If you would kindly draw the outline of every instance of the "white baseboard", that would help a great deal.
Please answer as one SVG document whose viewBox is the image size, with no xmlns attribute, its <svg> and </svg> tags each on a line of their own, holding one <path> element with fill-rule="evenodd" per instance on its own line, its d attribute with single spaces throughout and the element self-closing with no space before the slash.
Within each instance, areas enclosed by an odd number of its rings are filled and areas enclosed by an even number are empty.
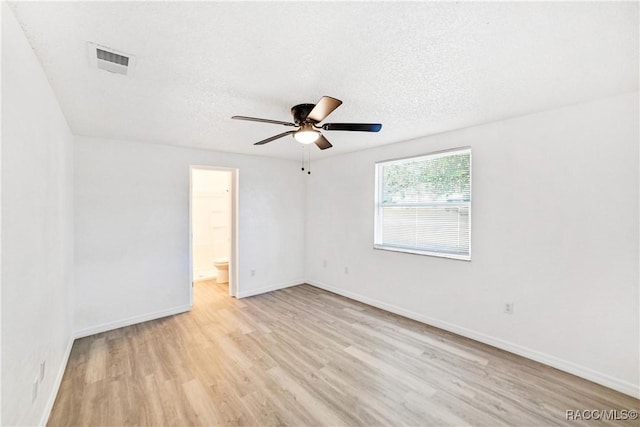
<svg viewBox="0 0 640 427">
<path fill-rule="evenodd" d="M 337 288 L 312 280 L 306 280 L 308 284 L 393 313 L 445 330 L 498 348 L 524 357 L 572 374 L 578 376 L 636 398 L 640 398 L 640 386 L 628 382 L 554 356 L 525 347 L 475 331 L 417 313 L 358 294 Z"/>
<path fill-rule="evenodd" d="M 62 362 L 58 368 L 56 376 L 54 381 L 54 385 L 50 395 L 45 406 L 43 414 L 40 421 L 38 425 L 41 426 L 45 426 L 49 418 L 55 402 L 68 362 L 71 352 L 74 341 L 75 341 L 73 337 L 70 337 L 65 352 Z"/>
<path fill-rule="evenodd" d="M 293 281 L 279 284 L 271 285 L 264 287 L 239 292 L 237 298 L 243 298 L 261 294 L 277 290 L 299 285 L 305 283 L 303 279 Z"/>
<path fill-rule="evenodd" d="M 193 272 L 193 281 L 196 282 L 210 280 L 215 279 L 217 276 L 217 269 L 215 268 L 212 268 L 208 269 L 202 269 Z"/>
<path fill-rule="evenodd" d="M 195 283 L 203 281 L 207 281 L 216 279 L 217 275 L 213 274 L 215 275 L 206 276 L 195 278 L 193 280 Z"/>
<path fill-rule="evenodd" d="M 191 310 L 191 305 L 183 305 L 181 306 L 175 307 L 165 310 L 149 313 L 142 315 L 135 316 L 125 319 L 107 323 L 76 331 L 75 336 L 76 339 L 127 326 L 177 314 L 186 312 Z"/>
</svg>

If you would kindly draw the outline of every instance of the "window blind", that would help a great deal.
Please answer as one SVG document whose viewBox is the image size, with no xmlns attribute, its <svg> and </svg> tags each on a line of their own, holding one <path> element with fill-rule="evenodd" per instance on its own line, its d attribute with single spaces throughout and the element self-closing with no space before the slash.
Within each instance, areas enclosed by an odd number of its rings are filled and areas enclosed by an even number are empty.
<svg viewBox="0 0 640 427">
<path fill-rule="evenodd" d="M 471 150 L 466 148 L 405 159 L 377 163 L 376 177 L 377 193 L 375 247 L 385 249 L 470 260 L 471 253 Z"/>
</svg>

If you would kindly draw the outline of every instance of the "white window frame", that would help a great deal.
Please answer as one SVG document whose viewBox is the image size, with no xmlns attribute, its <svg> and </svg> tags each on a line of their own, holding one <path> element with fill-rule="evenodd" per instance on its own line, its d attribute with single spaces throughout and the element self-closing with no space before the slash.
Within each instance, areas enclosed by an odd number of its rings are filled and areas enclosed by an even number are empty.
<svg viewBox="0 0 640 427">
<path fill-rule="evenodd" d="M 374 249 L 384 250 L 453 259 L 467 261 L 471 261 L 471 256 L 472 202 L 472 197 L 473 187 L 472 178 L 473 174 L 472 171 L 473 167 L 471 147 L 461 147 L 452 149 L 445 150 L 414 156 L 382 161 L 375 163 L 375 190 Z M 383 228 L 383 197 L 382 168 L 386 166 L 436 158 L 463 153 L 469 153 L 470 191 L 469 201 L 431 202 L 399 204 L 393 204 L 393 206 L 403 207 L 430 206 L 464 206 L 469 208 L 469 255 L 463 255 L 444 252 L 430 251 L 382 244 Z"/>
</svg>

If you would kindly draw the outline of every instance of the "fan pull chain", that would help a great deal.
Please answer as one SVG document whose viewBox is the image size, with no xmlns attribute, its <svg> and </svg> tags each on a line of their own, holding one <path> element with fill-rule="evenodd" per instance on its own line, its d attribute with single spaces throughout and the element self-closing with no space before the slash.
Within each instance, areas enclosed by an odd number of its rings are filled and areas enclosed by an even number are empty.
<svg viewBox="0 0 640 427">
<path fill-rule="evenodd" d="M 305 169 L 305 159 L 304 152 L 304 148 L 303 146 L 302 157 L 302 165 L 301 169 L 304 173 Z"/>
<path fill-rule="evenodd" d="M 310 149 L 307 150 L 308 154 L 308 172 L 307 172 L 309 176 L 311 173 L 311 164 L 310 151 L 311 153 Z"/>
</svg>

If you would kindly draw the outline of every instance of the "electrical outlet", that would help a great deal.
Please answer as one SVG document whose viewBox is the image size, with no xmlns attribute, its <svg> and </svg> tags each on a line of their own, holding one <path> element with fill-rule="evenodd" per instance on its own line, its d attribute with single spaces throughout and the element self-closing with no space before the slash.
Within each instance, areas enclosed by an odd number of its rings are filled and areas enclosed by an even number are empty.
<svg viewBox="0 0 640 427">
<path fill-rule="evenodd" d="M 504 304 L 504 313 L 509 314 L 513 314 L 514 310 L 514 304 L 510 302 L 508 302 Z"/>
<path fill-rule="evenodd" d="M 38 379 L 37 376 L 33 383 L 32 388 L 32 403 L 35 402 L 36 399 L 38 394 Z"/>
<path fill-rule="evenodd" d="M 256 272 L 257 271 L 253 269 L 249 271 L 251 272 L 250 273 L 252 277 L 254 277 Z"/>
<path fill-rule="evenodd" d="M 46 360 L 44 361 L 42 361 L 40 365 L 39 380 L 41 383 L 44 379 L 45 375 L 46 364 Z"/>
<path fill-rule="evenodd" d="M 327 266 L 327 260 L 325 260 L 327 259 L 323 260 L 323 267 L 326 268 Z"/>
<path fill-rule="evenodd" d="M 347 274 L 349 274 L 349 267 L 345 267 L 344 269 L 344 273 Z"/>
</svg>

